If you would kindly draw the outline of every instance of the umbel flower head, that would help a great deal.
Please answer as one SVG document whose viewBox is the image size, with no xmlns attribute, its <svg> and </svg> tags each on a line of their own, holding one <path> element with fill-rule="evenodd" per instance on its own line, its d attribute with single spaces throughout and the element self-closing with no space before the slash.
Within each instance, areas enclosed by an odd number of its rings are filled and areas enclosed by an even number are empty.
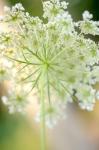
<svg viewBox="0 0 99 150">
<path fill-rule="evenodd" d="M 75 22 L 73 20 L 67 9 L 68 3 L 64 2 L 66 1 L 61 2 L 58 0 L 51 0 L 43 2 L 43 11 L 44 11 L 42 19 L 38 17 L 34 17 L 29 15 L 20 3 L 11 8 L 5 6 L 5 15 L 0 21 L 1 25 L 3 23 L 7 25 L 8 31 L 0 33 L 0 49 L 1 57 L 5 59 L 13 64 L 13 68 L 16 70 L 13 77 L 11 77 L 11 80 L 14 80 L 18 85 L 19 83 L 23 90 L 28 85 L 27 98 L 30 92 L 36 91 L 38 96 L 40 100 L 39 103 L 45 107 L 45 110 L 53 110 L 51 111 L 46 111 L 40 116 L 44 115 L 51 119 L 52 114 L 62 116 L 56 111 L 62 103 L 65 106 L 67 102 L 71 102 L 76 101 L 82 109 L 93 110 L 97 93 L 98 91 L 93 88 L 93 85 L 99 82 L 99 44 L 93 40 L 92 36 L 99 35 L 99 21 L 93 21 L 92 18 L 94 16 L 87 11 L 83 12 L 83 17 L 81 21 Z M 10 96 L 9 95 L 8 100 L 10 101 L 5 104 L 15 104 L 17 102 L 11 103 Z M 13 102 L 17 99 L 11 96 L 11 100 L 13 98 Z M 41 100 L 42 94 L 44 100 Z M 3 101 L 5 98 L 3 96 Z M 18 101 L 18 106 L 20 104 Z M 26 101 L 27 100 L 23 98 Z M 21 106 L 24 107 L 24 105 Z"/>
</svg>

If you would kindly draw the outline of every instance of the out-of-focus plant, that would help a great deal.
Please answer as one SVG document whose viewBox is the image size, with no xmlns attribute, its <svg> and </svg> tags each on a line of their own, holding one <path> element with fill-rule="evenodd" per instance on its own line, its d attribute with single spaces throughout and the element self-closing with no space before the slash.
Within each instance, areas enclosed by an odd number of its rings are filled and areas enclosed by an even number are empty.
<svg viewBox="0 0 99 150">
<path fill-rule="evenodd" d="M 39 98 L 40 111 L 37 115 L 36 120 L 41 120 L 42 124 L 42 134 L 44 137 L 45 131 L 45 123 L 51 127 L 56 124 L 57 120 L 61 118 L 65 118 L 63 110 L 66 106 L 66 103 L 76 101 L 82 109 L 85 109 L 92 112 L 94 106 L 96 97 L 99 97 L 99 92 L 94 89 L 94 85 L 99 81 L 99 45 L 92 38 L 88 38 L 88 35 L 93 35 L 91 36 L 99 35 L 99 22 L 93 21 L 92 18 L 93 16 L 87 10 L 83 14 L 83 19 L 75 23 L 67 10 L 67 5 L 69 4 L 64 1 L 62 3 L 58 0 L 49 0 L 51 1 L 42 2 L 44 11 L 42 19 L 38 17 L 34 17 L 29 15 L 20 3 L 17 4 L 11 8 L 5 6 L 5 16 L 0 18 L 0 23 L 6 24 L 8 28 L 8 32 L 0 32 L 0 58 L 1 56 L 0 63 L 1 66 L 0 71 L 0 80 L 4 80 L 8 76 L 12 86 L 8 91 L 7 96 L 3 95 L 2 100 L 8 107 L 10 113 L 17 111 L 20 112 L 25 112 L 25 107 L 29 102 L 31 97 L 31 93 L 36 92 Z M 42 149 L 44 149 L 44 141 L 42 141 Z"/>
<path fill-rule="evenodd" d="M 21 3 L 24 7 L 26 11 L 28 11 L 31 15 L 36 16 L 41 16 L 42 14 L 42 9 L 41 0 L 30 0 L 26 1 L 22 0 L 6 0 L 9 4 L 13 6 L 14 5 L 17 3 Z"/>
</svg>

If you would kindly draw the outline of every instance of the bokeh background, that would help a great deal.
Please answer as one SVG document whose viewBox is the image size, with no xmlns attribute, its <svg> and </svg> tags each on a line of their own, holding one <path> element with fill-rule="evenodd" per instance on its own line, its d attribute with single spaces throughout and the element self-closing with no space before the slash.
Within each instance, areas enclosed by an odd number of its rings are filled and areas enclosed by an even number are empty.
<svg viewBox="0 0 99 150">
<path fill-rule="evenodd" d="M 66 120 L 60 120 L 56 127 L 52 129 L 47 129 L 47 136 L 46 134 L 47 139 L 48 149 L 51 150 L 99 150 L 99 103 L 98 101 L 93 112 L 89 112 L 80 110 L 77 104 L 68 104 L 66 112 L 67 118 Z M 7 108 L 3 105 L 1 101 L 0 102 L 0 150 L 40 150 L 40 132 L 39 125 L 34 121 L 33 117 L 35 113 L 33 109 L 33 107 L 28 108 L 27 113 L 28 114 L 24 117 L 19 114 L 17 114 L 9 115 Z M 69 11 L 72 15 L 75 21 L 81 19 L 83 11 L 85 10 L 89 10 L 94 16 L 94 20 L 99 20 L 99 0 L 66 0 L 70 3 L 69 6 Z M 3 9 L 4 5 L 13 5 L 18 2 L 22 3 L 26 10 L 27 11 L 32 15 L 41 17 L 43 12 L 42 7 L 41 0 L 0 0 L 0 15 L 3 14 Z M 5 90 L 4 84 L 0 82 L 0 98 Z"/>
</svg>

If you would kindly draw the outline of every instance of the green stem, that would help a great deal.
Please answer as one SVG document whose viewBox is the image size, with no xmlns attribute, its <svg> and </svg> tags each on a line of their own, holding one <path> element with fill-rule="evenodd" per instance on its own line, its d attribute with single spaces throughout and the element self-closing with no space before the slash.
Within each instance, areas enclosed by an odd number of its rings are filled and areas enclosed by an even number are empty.
<svg viewBox="0 0 99 150">
<path fill-rule="evenodd" d="M 45 120 L 45 106 L 44 95 L 43 86 L 41 89 L 41 150 L 46 150 L 46 133 Z"/>
</svg>

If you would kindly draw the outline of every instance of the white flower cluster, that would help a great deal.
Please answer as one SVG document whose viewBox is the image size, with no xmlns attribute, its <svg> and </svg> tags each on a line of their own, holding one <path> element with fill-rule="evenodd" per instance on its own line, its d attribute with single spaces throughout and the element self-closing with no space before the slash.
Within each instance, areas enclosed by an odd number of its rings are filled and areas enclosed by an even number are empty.
<svg viewBox="0 0 99 150">
<path fill-rule="evenodd" d="M 66 119 L 66 110 L 65 112 L 66 108 L 66 103 L 62 102 L 58 100 L 56 104 L 56 100 L 52 102 L 52 106 L 49 106 L 47 103 L 46 106 L 45 113 L 43 115 L 45 115 L 45 121 L 46 125 L 50 128 L 53 128 L 53 126 L 57 125 L 57 121 L 61 120 L 62 119 Z M 40 122 L 40 120 L 42 117 L 42 116 L 41 112 L 39 111 L 36 116 L 35 119 L 37 122 Z M 38 109 L 40 110 L 40 108 Z M 41 108 L 41 105 L 40 106 Z"/>
<path fill-rule="evenodd" d="M 81 21 L 79 22 L 79 26 L 81 30 L 82 33 L 86 34 L 99 35 L 99 21 L 97 22 L 98 21 L 94 21 L 92 20 L 93 16 L 92 14 L 91 14 L 87 11 L 86 10 L 83 14 L 83 21 Z"/>
<path fill-rule="evenodd" d="M 15 87 L 13 84 L 13 87 L 10 91 L 9 89 L 7 95 L 3 95 L 1 98 L 1 100 L 2 100 L 4 104 L 8 106 L 9 113 L 11 113 L 11 114 L 15 112 L 20 112 L 24 114 L 25 112 L 26 105 L 28 104 L 28 100 L 26 92 L 23 88 L 22 90 L 22 87 L 18 85 Z"/>
<path fill-rule="evenodd" d="M 9 61 L 2 56 L 2 58 L 0 55 L 0 82 L 5 81 L 3 80 L 8 80 L 9 79 L 11 75 L 12 63 L 13 62 Z"/>
<path fill-rule="evenodd" d="M 58 98 L 62 102 L 60 103 L 77 101 L 79 105 L 82 109 L 86 109 L 90 111 L 93 109 L 98 91 L 93 88 L 93 85 L 99 82 L 99 44 L 94 41 L 93 38 L 89 38 L 85 35 L 99 35 L 99 21 L 92 21 L 92 15 L 87 11 L 84 12 L 82 21 L 74 22 L 71 16 L 67 10 L 67 5 L 69 4 L 64 1 L 62 3 L 58 0 L 51 0 L 43 2 L 43 8 L 44 12 L 42 21 L 39 17 L 31 17 L 24 9 L 21 4 L 16 4 L 12 9 L 8 8 L 5 8 L 6 12 L 4 18 L 0 22 L 2 23 L 6 23 L 10 31 L 6 32 L 0 33 L 0 49 L 3 56 L 2 57 L 13 64 L 13 68 L 17 69 L 16 74 L 16 78 L 14 74 L 13 80 L 18 80 L 18 83 L 23 87 L 29 84 L 31 88 L 30 90 L 32 93 L 34 88 L 38 91 L 38 95 L 40 98 L 40 91 L 43 90 L 44 98 L 50 103 L 44 104 L 49 106 L 45 108 L 51 108 L 51 111 L 45 111 L 45 117 L 49 118 L 48 112 L 52 112 L 56 112 L 54 114 L 59 116 L 59 113 L 56 113 L 57 102 Z M 15 108 L 17 104 L 17 97 L 16 99 L 12 97 L 10 103 L 10 104 L 14 102 Z M 57 98 L 56 99 L 53 105 L 53 99 Z M 6 97 L 3 97 L 4 102 L 5 101 Z M 40 100 L 40 105 L 42 102 Z"/>
</svg>

